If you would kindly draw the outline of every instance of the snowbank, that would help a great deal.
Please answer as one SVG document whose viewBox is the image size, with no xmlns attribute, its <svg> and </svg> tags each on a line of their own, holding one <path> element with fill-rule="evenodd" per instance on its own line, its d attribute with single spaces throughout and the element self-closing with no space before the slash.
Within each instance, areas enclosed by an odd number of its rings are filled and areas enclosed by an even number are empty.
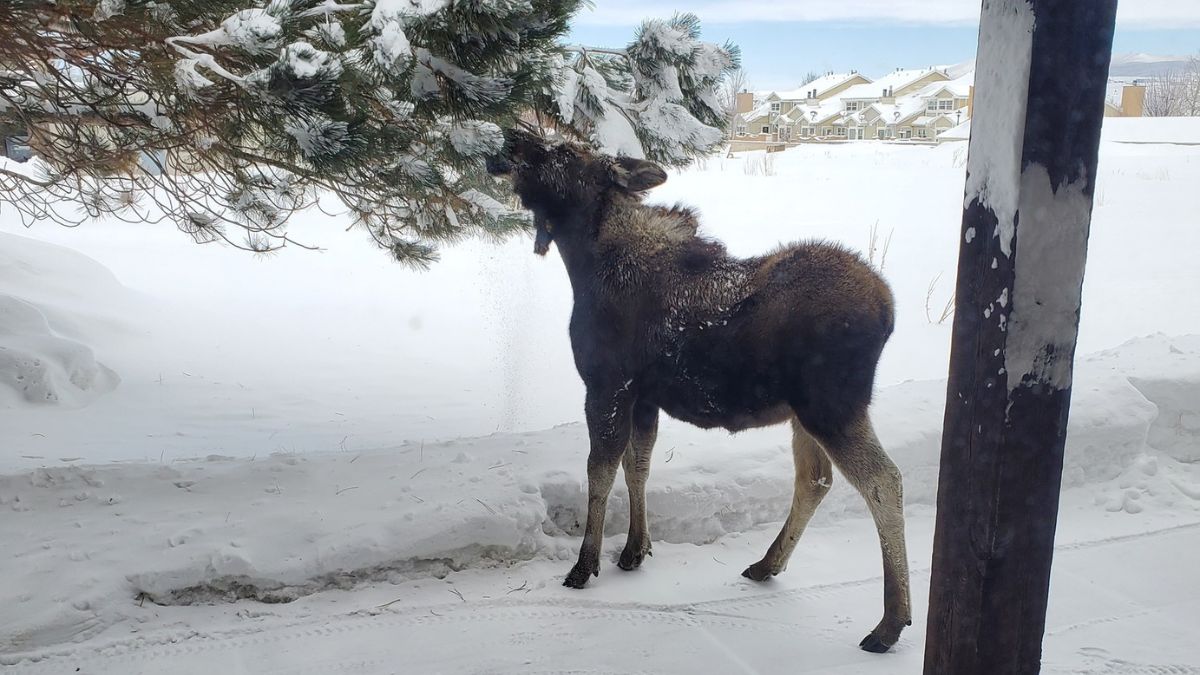
<svg viewBox="0 0 1200 675">
<path fill-rule="evenodd" d="M 1102 141 L 1113 143 L 1192 145 L 1200 145 L 1200 117 L 1105 117 L 1102 130 Z M 957 126 L 947 130 L 938 136 L 939 141 L 964 141 L 969 139 L 971 131 L 971 121 L 969 120 Z"/>
<path fill-rule="evenodd" d="M 119 322 L 111 313 L 118 310 L 129 294 L 104 267 L 84 256 L 64 248 L 0 233 L 0 408 L 15 408 L 33 405 L 52 405 L 73 408 L 85 406 L 117 386 L 119 379 L 112 370 L 96 360 L 92 342 L 119 328 Z"/>
<path fill-rule="evenodd" d="M 1102 132 L 1102 140 L 1117 143 L 1200 145 L 1200 117 L 1105 117 Z"/>
<path fill-rule="evenodd" d="M 45 316 L 37 307 L 12 296 L 0 295 L 0 407 L 14 408 L 24 404 L 58 404 L 70 407 L 84 406 L 96 397 L 115 388 L 118 379 L 115 373 L 95 360 L 92 350 L 85 345 L 53 334 Z"/>
<path fill-rule="evenodd" d="M 544 431 L 429 444 L 411 443 L 381 451 L 304 454 L 279 453 L 247 460 L 218 456 L 186 462 L 57 467 L 0 477 L 0 539 L 9 543 L 0 562 L 6 580 L 0 599 L 0 652 L 25 653 L 65 641 L 90 639 L 131 614 L 137 601 L 168 605 L 218 603 L 243 598 L 283 603 L 317 592 L 375 581 L 439 576 L 469 567 L 505 565 L 537 557 L 570 558 L 585 515 L 586 429 L 574 424 Z M 1200 336 L 1152 336 L 1080 360 L 1067 446 L 1064 486 L 1091 492 L 1097 509 L 1132 514 L 1155 508 L 1200 514 L 1200 471 L 1176 460 L 1195 456 L 1200 423 Z M 735 437 L 669 423 L 661 432 L 648 493 L 651 532 L 657 542 L 704 544 L 784 518 L 790 499 L 792 468 L 786 427 Z M 915 510 L 934 505 L 945 382 L 910 382 L 881 390 L 874 411 L 880 437 L 906 475 L 906 503 Z M 813 523 L 820 527 L 867 515 L 861 499 L 839 479 Z M 627 525 L 627 494 L 619 485 L 610 504 L 607 532 L 621 534 Z"/>
</svg>

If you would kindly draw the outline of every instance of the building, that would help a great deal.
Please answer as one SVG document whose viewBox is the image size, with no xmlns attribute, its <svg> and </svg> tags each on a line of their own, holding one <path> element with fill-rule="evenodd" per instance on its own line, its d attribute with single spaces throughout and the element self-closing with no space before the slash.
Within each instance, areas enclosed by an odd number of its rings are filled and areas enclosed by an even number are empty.
<svg viewBox="0 0 1200 675">
<path fill-rule="evenodd" d="M 1104 117 L 1144 117 L 1146 87 L 1140 79 L 1111 78 L 1107 87 Z"/>
<path fill-rule="evenodd" d="M 934 67 L 923 69 L 898 69 L 874 80 L 854 71 L 846 73 L 827 73 L 795 90 L 763 92 L 757 95 L 746 93 L 739 96 L 737 116 L 732 140 L 735 145 L 783 145 L 816 141 L 892 140 L 933 141 L 942 131 L 956 126 L 970 117 L 973 71 L 953 78 L 947 68 Z"/>
</svg>

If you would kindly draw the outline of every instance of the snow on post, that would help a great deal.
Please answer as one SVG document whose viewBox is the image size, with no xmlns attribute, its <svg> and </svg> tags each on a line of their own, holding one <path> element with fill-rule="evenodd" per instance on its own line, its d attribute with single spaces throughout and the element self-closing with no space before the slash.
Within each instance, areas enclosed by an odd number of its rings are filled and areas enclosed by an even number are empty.
<svg viewBox="0 0 1200 675">
<path fill-rule="evenodd" d="M 1105 92 L 1117 0 L 1071 3 L 1048 0 L 984 0 L 977 59 L 975 112 L 970 143 L 956 297 L 956 310 L 943 440 L 924 673 L 1035 673 L 1039 670 L 1085 261 Z"/>
</svg>

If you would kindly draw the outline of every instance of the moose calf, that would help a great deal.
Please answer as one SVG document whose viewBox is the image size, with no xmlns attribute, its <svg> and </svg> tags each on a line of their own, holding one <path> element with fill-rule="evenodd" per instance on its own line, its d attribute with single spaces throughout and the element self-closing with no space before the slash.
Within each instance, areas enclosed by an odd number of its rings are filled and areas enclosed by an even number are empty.
<svg viewBox="0 0 1200 675">
<path fill-rule="evenodd" d="M 722 427 L 732 432 L 790 421 L 793 433 L 794 495 L 787 521 L 763 558 L 742 573 L 760 582 L 782 571 L 812 514 L 831 485 L 833 463 L 865 498 L 878 530 L 884 567 L 884 617 L 860 645 L 867 651 L 885 652 L 911 622 L 900 472 L 880 446 L 868 414 L 877 362 L 893 327 L 893 300 L 887 284 L 858 255 L 833 244 L 813 242 L 788 245 L 760 258 L 740 259 L 729 256 L 720 243 L 697 236 L 697 217 L 688 209 L 644 205 L 640 194 L 665 182 L 667 173 L 650 161 L 597 155 L 576 144 L 548 142 L 525 131 L 509 131 L 502 151 L 487 162 L 492 175 L 510 175 L 516 192 L 535 217 L 539 254 L 556 244 L 573 288 L 574 305 L 569 331 L 576 367 L 586 387 L 585 413 L 590 438 L 587 520 L 578 561 L 564 583 L 579 589 L 598 571 L 606 504 L 619 464 L 623 464 L 631 502 L 628 540 L 617 564 L 626 571 L 638 567 L 651 549 L 645 510 L 645 488 L 660 412 L 703 428 Z"/>
</svg>

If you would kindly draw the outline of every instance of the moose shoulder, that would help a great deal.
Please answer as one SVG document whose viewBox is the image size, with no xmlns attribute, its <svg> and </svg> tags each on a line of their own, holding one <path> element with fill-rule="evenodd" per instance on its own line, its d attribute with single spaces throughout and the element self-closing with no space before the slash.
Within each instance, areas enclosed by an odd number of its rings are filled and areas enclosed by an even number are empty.
<svg viewBox="0 0 1200 675">
<path fill-rule="evenodd" d="M 535 217 L 539 254 L 555 243 L 565 264 L 575 297 L 569 332 L 576 365 L 586 389 L 585 411 L 590 437 L 588 514 L 579 560 L 565 580 L 567 586 L 581 588 L 598 570 L 605 507 L 619 464 L 623 463 L 632 506 L 629 536 L 618 566 L 635 569 L 650 551 L 644 491 L 660 411 L 696 426 L 734 431 L 791 421 L 796 472 L 793 503 L 784 527 L 763 558 L 746 569 L 743 575 L 760 582 L 782 571 L 810 517 L 831 484 L 833 463 L 864 496 L 878 526 L 884 561 L 884 617 L 860 645 L 869 651 L 886 651 L 911 621 L 900 474 L 877 441 L 868 414 L 877 362 L 893 327 L 893 300 L 887 284 L 861 257 L 837 245 L 819 242 L 791 244 L 761 257 L 741 259 L 730 256 L 720 243 L 698 236 L 698 219 L 692 209 L 643 205 L 640 194 L 666 181 L 666 172 L 649 161 L 596 155 L 578 145 L 548 142 L 526 132 L 508 132 L 504 150 L 487 164 L 492 174 L 511 176 L 515 191 Z"/>
</svg>

